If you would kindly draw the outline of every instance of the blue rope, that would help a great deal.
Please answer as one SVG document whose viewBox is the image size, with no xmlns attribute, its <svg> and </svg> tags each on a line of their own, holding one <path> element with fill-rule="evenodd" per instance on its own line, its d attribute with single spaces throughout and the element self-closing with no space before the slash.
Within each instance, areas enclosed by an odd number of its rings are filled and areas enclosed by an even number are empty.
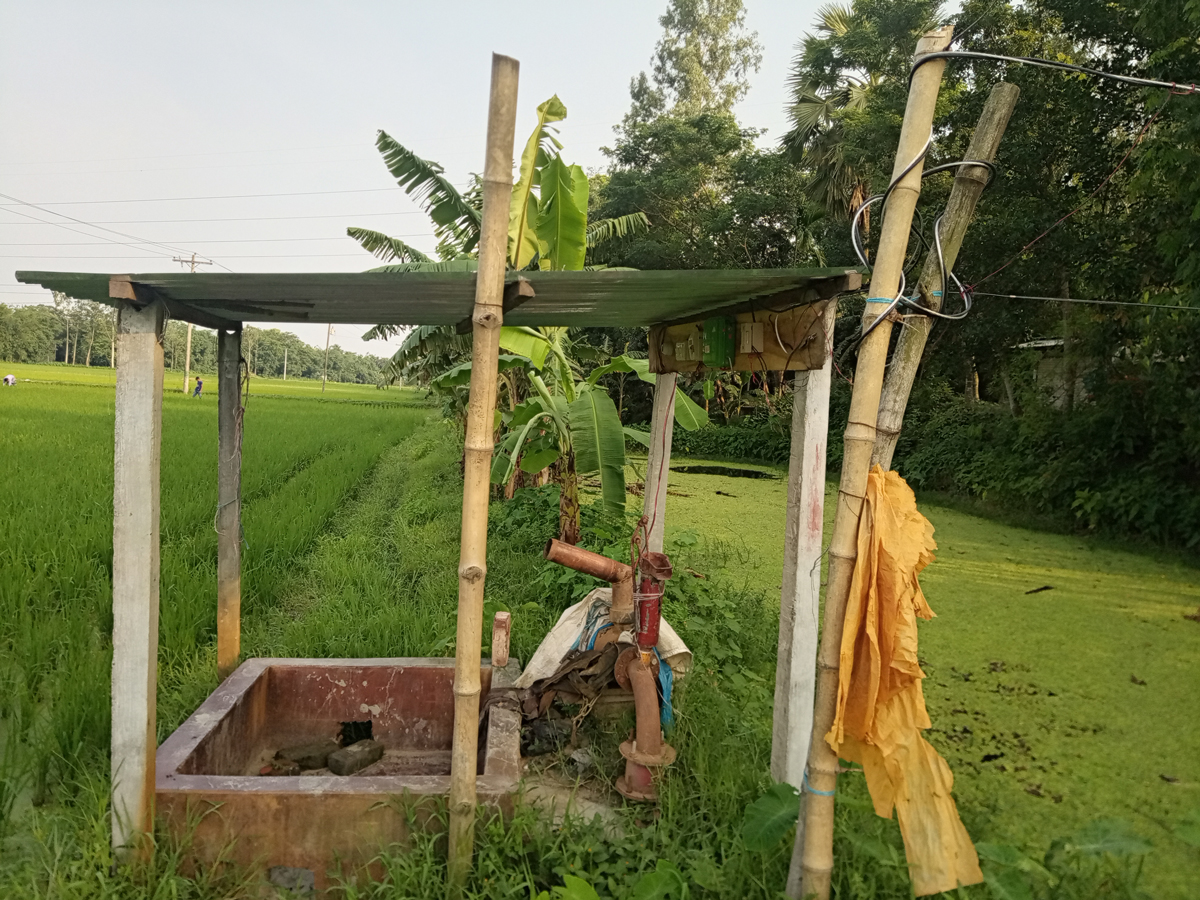
<svg viewBox="0 0 1200 900">
<path fill-rule="evenodd" d="M 819 796 L 831 797 L 835 795 L 835 791 L 825 791 L 814 789 L 808 779 L 807 771 L 805 771 L 802 778 L 804 791 Z"/>
</svg>

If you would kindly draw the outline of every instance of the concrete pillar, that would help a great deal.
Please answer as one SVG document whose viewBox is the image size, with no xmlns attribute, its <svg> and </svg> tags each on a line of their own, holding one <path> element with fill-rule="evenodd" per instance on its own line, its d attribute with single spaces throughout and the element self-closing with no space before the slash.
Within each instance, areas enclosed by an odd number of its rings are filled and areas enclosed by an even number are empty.
<svg viewBox="0 0 1200 900">
<path fill-rule="evenodd" d="M 774 779 L 800 788 L 811 739 L 819 630 L 819 611 L 829 398 L 831 379 L 831 353 L 836 301 L 830 301 L 824 313 L 826 352 L 823 367 L 795 374 L 785 531 L 785 545 L 773 723 L 771 774 Z"/>
<path fill-rule="evenodd" d="M 665 511 L 674 421 L 674 410 L 677 376 L 673 373 L 656 375 L 652 414 L 650 445 L 648 453 L 643 509 L 645 515 L 649 517 L 648 550 L 662 553 L 665 527 Z"/>
<path fill-rule="evenodd" d="M 164 362 L 162 343 L 164 312 L 159 302 L 138 309 L 126 304 L 119 311 L 116 340 L 115 445 L 114 466 L 112 728 L 111 742 L 112 836 L 114 850 L 123 855 L 146 851 L 140 836 L 152 831 L 155 776 L 157 651 L 158 646 L 161 417 Z"/>
<path fill-rule="evenodd" d="M 240 364 L 242 329 L 238 327 L 218 329 L 218 506 L 216 520 L 218 539 L 218 600 L 217 635 L 218 675 L 223 681 L 238 666 L 240 651 L 240 565 L 241 533 L 240 510 L 241 434 Z"/>
</svg>

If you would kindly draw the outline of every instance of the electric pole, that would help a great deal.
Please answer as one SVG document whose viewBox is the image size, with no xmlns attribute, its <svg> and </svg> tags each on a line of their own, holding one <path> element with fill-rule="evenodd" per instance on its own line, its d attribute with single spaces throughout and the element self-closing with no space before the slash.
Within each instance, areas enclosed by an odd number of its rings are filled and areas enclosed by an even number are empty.
<svg viewBox="0 0 1200 900">
<path fill-rule="evenodd" d="M 189 322 L 187 330 L 185 358 L 185 369 L 183 394 L 187 395 L 190 388 L 190 360 L 193 328 L 193 324 Z M 195 274 L 197 265 L 204 265 L 213 264 L 208 260 L 198 259 L 194 251 L 190 258 L 175 257 L 171 259 L 183 265 L 189 265 L 191 273 Z"/>
<path fill-rule="evenodd" d="M 325 348 L 322 382 L 322 391 L 324 394 L 327 378 L 328 360 L 330 337 L 332 330 L 332 324 L 330 323 L 327 327 L 327 336 Z"/>
<path fill-rule="evenodd" d="M 287 377 L 288 348 L 285 344 L 285 352 L 283 364 L 283 380 L 286 381 Z"/>
</svg>

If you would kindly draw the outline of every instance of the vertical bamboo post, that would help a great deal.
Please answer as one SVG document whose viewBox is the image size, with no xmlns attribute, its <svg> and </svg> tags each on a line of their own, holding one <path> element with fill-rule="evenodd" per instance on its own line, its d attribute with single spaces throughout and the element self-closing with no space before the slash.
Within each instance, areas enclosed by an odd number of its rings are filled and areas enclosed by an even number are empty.
<svg viewBox="0 0 1200 900">
<path fill-rule="evenodd" d="M 643 514 L 649 517 L 648 550 L 662 553 L 665 529 L 665 510 L 673 432 L 675 395 L 677 380 L 676 373 L 661 373 L 656 375 L 653 397 L 650 444 L 647 458 L 646 481 L 644 488 Z"/>
<path fill-rule="evenodd" d="M 112 689 L 111 773 L 112 793 L 111 819 L 113 850 L 126 858 L 147 853 L 153 824 L 155 777 L 157 653 L 159 612 L 159 573 L 161 418 L 164 360 L 162 342 L 164 311 L 160 303 L 152 303 L 141 309 L 124 304 L 119 311 L 116 341 L 116 370 L 114 463 Z M 113 294 L 120 298 L 132 297 L 129 283 L 123 283 Z"/>
<path fill-rule="evenodd" d="M 833 723 L 838 698 L 840 650 L 845 609 L 857 553 L 857 533 L 875 437 L 875 428 L 892 323 L 885 319 L 860 345 L 848 422 L 834 529 L 831 541 L 828 585 L 819 654 L 817 692 L 807 774 L 802 875 L 798 896 L 814 895 L 820 900 L 828 900 L 833 864 L 833 825 L 838 756 L 824 739 Z M 876 262 L 870 285 L 871 298 L 863 312 L 864 329 L 876 320 L 898 291 L 905 252 L 921 184 L 922 163 L 918 162 L 894 188 L 886 205 Z M 930 135 L 944 61 L 939 59 L 919 67 L 912 78 L 893 171 L 893 180 L 919 156 Z M 952 25 L 926 33 L 917 44 L 916 57 L 945 49 L 952 39 Z"/>
<path fill-rule="evenodd" d="M 885 470 L 890 469 L 905 410 L 928 337 L 935 320 L 926 316 L 911 316 L 900 333 L 884 383 L 877 424 L 877 434 L 871 465 L 879 464 Z M 947 202 L 940 234 L 946 268 L 952 269 L 988 176 L 984 167 L 965 167 L 958 170 Z M 1017 86 L 1002 82 L 994 86 L 986 102 L 967 151 L 966 158 L 991 162 L 994 158 L 1020 93 Z M 935 292 L 950 289 L 941 284 L 941 269 L 934 251 L 929 252 L 918 285 L 923 301 L 933 309 L 940 309 L 944 298 Z"/>
<path fill-rule="evenodd" d="M 240 487 L 241 472 L 240 369 L 242 327 L 238 326 L 231 328 L 220 328 L 218 332 L 218 504 L 216 519 L 218 538 L 217 584 L 218 588 L 217 647 L 219 679 L 224 680 L 237 667 L 240 654 L 240 553 L 241 548 Z"/>
<path fill-rule="evenodd" d="M 774 704 L 771 773 L 773 780 L 801 786 L 811 736 L 819 612 L 828 421 L 832 363 L 832 342 L 838 302 L 830 299 L 822 314 L 826 350 L 822 367 L 795 373 L 791 430 L 783 574 Z"/>
<path fill-rule="evenodd" d="M 493 53 L 483 190 L 481 235 L 473 321 L 472 365 L 465 437 L 465 454 L 454 689 L 454 724 L 450 792 L 447 886 L 450 897 L 461 895 L 471 867 L 475 810 L 483 597 L 486 571 L 487 518 L 498 371 L 499 333 L 502 321 L 519 63 L 511 58 Z"/>
</svg>

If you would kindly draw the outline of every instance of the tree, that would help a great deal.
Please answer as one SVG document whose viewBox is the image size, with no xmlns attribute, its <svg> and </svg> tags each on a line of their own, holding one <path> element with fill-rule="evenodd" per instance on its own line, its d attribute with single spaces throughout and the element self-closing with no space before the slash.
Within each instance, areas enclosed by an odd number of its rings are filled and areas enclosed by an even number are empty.
<svg viewBox="0 0 1200 900">
<path fill-rule="evenodd" d="M 669 0 L 667 11 L 658 19 L 664 31 L 655 49 L 650 77 L 644 71 L 631 81 L 632 106 L 623 123 L 624 130 L 650 121 L 667 112 L 688 116 L 715 111 L 730 112 L 734 104 L 744 96 L 749 87 L 749 76 L 758 71 L 762 56 L 756 33 L 745 33 L 743 0 Z"/>
<path fill-rule="evenodd" d="M 653 224 L 647 231 L 597 251 L 596 260 L 644 269 L 679 268 L 758 268 L 812 265 L 821 259 L 822 213 L 805 196 L 803 174 L 779 153 L 754 148 L 755 132 L 742 129 L 730 113 L 712 112 L 690 117 L 667 115 L 627 128 L 609 152 L 612 163 L 607 177 L 597 180 L 596 213 L 602 216 L 619 216 L 641 211 Z"/>
</svg>

